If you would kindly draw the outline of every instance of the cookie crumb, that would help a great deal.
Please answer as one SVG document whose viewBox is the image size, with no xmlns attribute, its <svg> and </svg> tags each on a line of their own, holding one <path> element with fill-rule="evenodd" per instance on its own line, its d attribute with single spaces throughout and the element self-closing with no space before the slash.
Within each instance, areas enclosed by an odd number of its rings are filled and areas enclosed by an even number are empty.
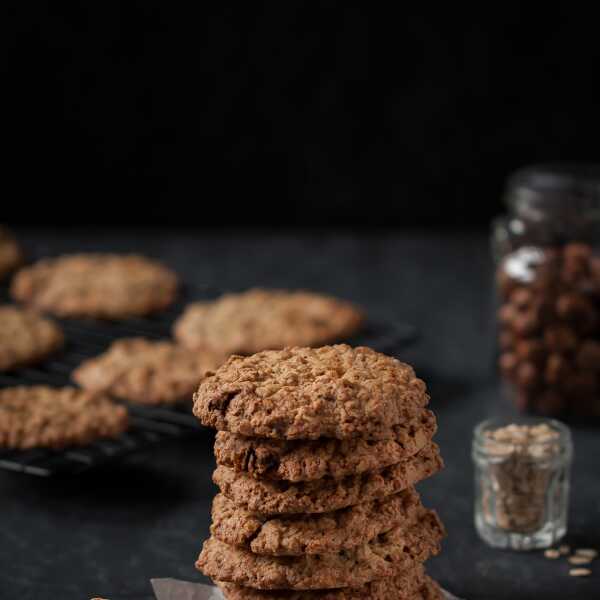
<svg viewBox="0 0 600 600">
<path fill-rule="evenodd" d="M 586 577 L 590 575 L 591 575 L 591 570 L 586 568 L 577 568 L 573 569 L 569 569 L 569 575 L 575 577 Z"/>
<path fill-rule="evenodd" d="M 555 549 L 548 549 L 544 552 L 544 556 L 549 559 L 558 559 L 561 555 L 560 551 Z"/>
<path fill-rule="evenodd" d="M 568 558 L 568 562 L 571 564 L 576 565 L 583 565 L 588 564 L 592 562 L 592 558 L 591 558 L 584 556 L 580 556 L 576 555 Z"/>
<path fill-rule="evenodd" d="M 577 556 L 589 558 L 591 560 L 592 560 L 598 557 L 598 551 L 594 549 L 590 548 L 582 548 L 580 549 L 576 549 L 575 554 Z"/>
<path fill-rule="evenodd" d="M 562 545 L 559 547 L 559 551 L 561 555 L 568 555 L 570 552 L 571 551 L 570 546 L 565 544 L 566 545 Z"/>
</svg>

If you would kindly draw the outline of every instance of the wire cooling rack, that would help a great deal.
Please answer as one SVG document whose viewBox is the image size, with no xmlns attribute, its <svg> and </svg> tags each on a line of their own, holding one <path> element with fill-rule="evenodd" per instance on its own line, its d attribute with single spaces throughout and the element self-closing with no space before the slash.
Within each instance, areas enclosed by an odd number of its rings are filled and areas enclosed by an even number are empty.
<svg viewBox="0 0 600 600">
<path fill-rule="evenodd" d="M 64 449 L 0 450 L 0 468 L 41 476 L 75 474 L 145 449 L 159 443 L 201 432 L 201 426 L 191 413 L 190 403 L 165 407 L 152 407 L 128 403 L 130 428 L 117 438 L 100 440 L 85 446 Z M 65 335 L 66 343 L 64 349 L 38 365 L 0 374 L 0 387 L 41 384 L 55 386 L 73 385 L 70 374 L 81 362 L 104 351 L 118 338 L 139 336 L 154 339 L 169 338 L 172 324 L 180 313 L 188 298 L 207 299 L 217 296 L 216 290 L 206 287 L 189 290 L 184 290 L 177 304 L 165 312 L 145 318 L 134 318 L 119 322 L 72 319 L 59 321 Z M 10 301 L 5 287 L 0 292 L 0 302 Z"/>
<path fill-rule="evenodd" d="M 201 432 L 202 428 L 191 412 L 190 404 L 172 405 L 160 407 L 128 403 L 130 428 L 116 439 L 100 440 L 86 446 L 61 450 L 39 449 L 24 451 L 0 450 L 0 468 L 41 476 L 78 473 L 139 451 L 151 445 Z M 213 299 L 220 295 L 220 290 L 207 286 L 184 289 L 178 302 L 168 311 L 145 318 L 134 318 L 119 322 L 73 319 L 59 321 L 65 334 L 66 344 L 63 350 L 38 365 L 0 374 L 0 387 L 41 384 L 56 386 L 72 385 L 71 372 L 83 361 L 105 351 L 116 339 L 127 337 L 142 337 L 156 339 L 169 337 L 173 323 L 188 301 Z M 383 352 L 392 353 L 416 338 L 416 332 L 413 326 L 373 317 L 368 319 L 360 334 L 346 341 L 353 345 L 366 345 Z M 0 291 L 0 302 L 9 302 L 8 290 L 3 287 Z"/>
</svg>

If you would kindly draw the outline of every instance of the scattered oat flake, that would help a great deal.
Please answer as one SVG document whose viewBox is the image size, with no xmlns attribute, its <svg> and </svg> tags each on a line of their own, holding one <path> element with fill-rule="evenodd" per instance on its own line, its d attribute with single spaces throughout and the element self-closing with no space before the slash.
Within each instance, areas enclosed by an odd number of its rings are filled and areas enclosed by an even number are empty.
<svg viewBox="0 0 600 600">
<path fill-rule="evenodd" d="M 580 548 L 582 549 L 578 549 L 575 551 L 575 555 L 585 557 L 591 559 L 595 559 L 598 555 L 598 551 L 594 549 L 590 548 Z"/>
<path fill-rule="evenodd" d="M 576 555 L 568 558 L 568 562 L 571 564 L 576 565 L 581 565 L 588 564 L 592 562 L 592 558 L 584 556 L 580 556 Z"/>
<path fill-rule="evenodd" d="M 548 549 L 544 552 L 544 556 L 549 559 L 558 559 L 561 555 L 562 554 L 558 551 L 560 550 L 552 549 Z"/>
<path fill-rule="evenodd" d="M 570 576 L 579 577 L 585 577 L 591 575 L 591 570 L 586 568 L 575 568 L 569 570 L 569 574 Z"/>
<path fill-rule="evenodd" d="M 570 553 L 570 546 L 568 545 L 562 545 L 559 547 L 559 551 L 561 555 L 566 555 Z"/>
</svg>

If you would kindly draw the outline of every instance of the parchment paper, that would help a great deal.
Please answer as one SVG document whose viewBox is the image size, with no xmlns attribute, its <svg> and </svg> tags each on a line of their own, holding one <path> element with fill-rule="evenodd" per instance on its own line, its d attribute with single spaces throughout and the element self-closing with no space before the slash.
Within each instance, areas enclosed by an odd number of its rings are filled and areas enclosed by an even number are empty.
<svg viewBox="0 0 600 600">
<path fill-rule="evenodd" d="M 222 593 L 216 587 L 196 583 L 181 581 L 173 579 L 153 579 L 151 581 L 157 600 L 224 600 Z M 449 593 L 444 591 L 447 600 L 460 600 Z"/>
</svg>

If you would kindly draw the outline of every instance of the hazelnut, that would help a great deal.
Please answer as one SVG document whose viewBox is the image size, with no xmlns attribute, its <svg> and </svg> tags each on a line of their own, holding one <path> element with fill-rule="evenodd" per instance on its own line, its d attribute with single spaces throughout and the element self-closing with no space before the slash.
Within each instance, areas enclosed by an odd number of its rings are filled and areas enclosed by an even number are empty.
<svg viewBox="0 0 600 600">
<path fill-rule="evenodd" d="M 600 285 L 600 257 L 592 257 L 590 264 L 590 271 L 591 277 L 593 281 L 596 285 L 595 286 L 597 289 Z"/>
<path fill-rule="evenodd" d="M 569 361 L 563 356 L 559 354 L 551 354 L 548 358 L 544 373 L 544 380 L 550 385 L 556 385 L 568 379 L 573 373 L 573 368 Z"/>
<path fill-rule="evenodd" d="M 578 340 L 576 335 L 572 328 L 566 325 L 559 324 L 550 326 L 544 331 L 544 341 L 548 349 L 555 352 L 561 352 L 566 353 L 574 351 L 576 349 Z"/>
<path fill-rule="evenodd" d="M 569 292 L 559 296 L 556 302 L 556 312 L 561 318 L 568 319 L 576 318 L 580 316 L 585 316 L 594 311 L 593 305 L 584 295 L 573 292 Z"/>
<path fill-rule="evenodd" d="M 532 291 L 525 287 L 517 287 L 510 295 L 510 303 L 518 310 L 525 310 L 529 308 L 532 304 L 534 299 L 534 295 Z"/>
<path fill-rule="evenodd" d="M 583 370 L 600 371 L 600 342 L 592 340 L 585 340 L 581 345 L 576 355 L 575 361 L 578 367 Z"/>
<path fill-rule="evenodd" d="M 513 375 L 518 364 L 518 360 L 515 354 L 506 352 L 500 355 L 499 360 L 499 366 L 501 371 L 504 376 L 510 379 Z"/>
<path fill-rule="evenodd" d="M 518 314 L 515 308 L 510 304 L 505 304 L 498 310 L 498 318 L 501 323 L 508 326 L 512 326 L 513 323 Z"/>
<path fill-rule="evenodd" d="M 587 262 L 591 258 L 592 254 L 592 249 L 590 245 L 583 243 L 579 243 L 576 242 L 565 245 L 563 252 L 565 261 L 570 262 L 574 261 L 581 262 Z"/>
<path fill-rule="evenodd" d="M 512 348 L 514 344 L 515 338 L 514 334 L 510 330 L 506 329 L 499 332 L 499 345 L 502 350 L 508 350 Z"/>
<path fill-rule="evenodd" d="M 529 308 L 528 310 L 518 313 L 512 322 L 512 329 L 519 335 L 524 336 L 528 336 L 536 333 L 540 326 L 540 319 L 537 310 Z"/>
<path fill-rule="evenodd" d="M 564 263 L 561 275 L 561 280 L 565 283 L 571 286 L 581 284 L 581 282 L 587 278 L 589 274 L 589 263 L 584 263 L 575 262 L 571 263 Z"/>
<path fill-rule="evenodd" d="M 540 381 L 540 374 L 535 364 L 525 361 L 518 365 L 515 375 L 516 382 L 521 387 L 525 389 L 531 389 L 536 387 Z"/>
<path fill-rule="evenodd" d="M 515 344 L 515 353 L 520 360 L 529 361 L 536 364 L 544 361 L 546 354 L 546 350 L 543 342 L 538 339 L 522 339 Z"/>
<path fill-rule="evenodd" d="M 498 289 L 502 298 L 507 300 L 512 290 L 517 286 L 517 284 L 514 279 L 511 278 L 504 269 L 505 268 L 501 267 L 497 270 L 496 276 L 496 280 Z"/>
</svg>

